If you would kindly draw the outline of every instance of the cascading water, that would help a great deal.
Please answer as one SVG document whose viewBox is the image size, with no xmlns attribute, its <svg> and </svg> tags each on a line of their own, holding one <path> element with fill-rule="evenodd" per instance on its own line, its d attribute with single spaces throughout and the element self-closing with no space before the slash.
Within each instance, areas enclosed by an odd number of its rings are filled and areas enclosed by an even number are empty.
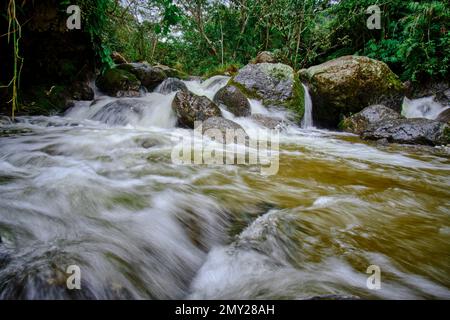
<svg viewBox="0 0 450 320">
<path fill-rule="evenodd" d="M 191 130 L 175 128 L 176 119 L 170 106 L 175 93 L 145 93 L 141 98 L 113 98 L 97 95 L 94 102 L 80 102 L 63 117 L 18 117 L 18 122 L 0 125 L 0 298 L 77 298 L 106 299 L 158 298 L 299 299 L 328 294 L 356 295 L 365 298 L 450 298 L 448 252 L 450 240 L 449 176 L 450 168 L 448 158 L 417 149 L 407 149 L 391 146 L 380 149 L 346 134 L 317 130 L 300 130 L 295 125 L 280 133 L 280 169 L 277 175 L 266 177 L 244 166 L 175 165 L 171 160 L 173 139 L 191 134 Z M 211 97 L 228 82 L 228 77 L 214 77 L 203 82 L 185 81 L 188 90 Z M 366 285 L 368 265 L 379 265 L 383 273 L 382 290 L 369 290 Z M 78 265 L 81 270 L 81 290 L 68 291 L 65 285 L 68 265 Z M 251 112 L 288 118 L 284 111 L 267 109 L 258 100 L 250 100 Z M 259 127 L 249 118 L 236 118 L 221 105 L 224 116 L 240 123 L 249 133 Z M 305 127 L 311 127 L 311 105 L 305 89 Z"/>
<path fill-rule="evenodd" d="M 313 106 L 311 97 L 309 91 L 308 87 L 304 84 L 302 84 L 304 91 L 304 116 L 302 122 L 302 128 L 306 129 L 314 127 L 313 126 L 313 121 L 312 114 Z"/>
<path fill-rule="evenodd" d="M 443 111 L 450 108 L 450 107 L 446 107 L 439 103 L 440 102 L 435 101 L 433 96 L 429 96 L 431 97 L 426 97 L 412 100 L 405 97 L 403 102 L 402 111 L 402 115 L 407 118 L 425 118 L 433 120 L 437 118 Z"/>
</svg>

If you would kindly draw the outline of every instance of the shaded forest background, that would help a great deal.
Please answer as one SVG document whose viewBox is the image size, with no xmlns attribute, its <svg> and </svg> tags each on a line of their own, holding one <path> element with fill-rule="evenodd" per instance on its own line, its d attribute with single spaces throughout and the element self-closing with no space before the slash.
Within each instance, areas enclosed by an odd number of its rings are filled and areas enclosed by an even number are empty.
<svg viewBox="0 0 450 320">
<path fill-rule="evenodd" d="M 258 52 L 266 50 L 273 52 L 279 61 L 290 65 L 297 70 L 338 57 L 351 54 L 364 55 L 386 62 L 402 80 L 423 83 L 448 79 L 450 68 L 450 5 L 448 1 L 366 0 L 127 0 L 7 0 L 2 3 L 0 49 L 1 60 L 0 87 L 0 110 L 15 109 L 21 104 L 41 105 L 40 97 L 44 91 L 43 101 L 48 104 L 49 89 L 55 95 L 73 90 L 71 85 L 77 81 L 84 81 L 95 73 L 114 66 L 110 53 L 117 51 L 129 61 L 147 61 L 152 64 L 161 64 L 173 67 L 187 74 L 206 76 L 235 71 L 255 57 Z M 72 4 L 80 5 L 82 16 L 82 30 L 67 30 L 65 23 L 68 16 L 66 9 Z M 367 29 L 367 8 L 375 4 L 381 8 L 381 30 Z M 55 106 L 61 102 L 56 98 L 49 102 Z"/>
</svg>

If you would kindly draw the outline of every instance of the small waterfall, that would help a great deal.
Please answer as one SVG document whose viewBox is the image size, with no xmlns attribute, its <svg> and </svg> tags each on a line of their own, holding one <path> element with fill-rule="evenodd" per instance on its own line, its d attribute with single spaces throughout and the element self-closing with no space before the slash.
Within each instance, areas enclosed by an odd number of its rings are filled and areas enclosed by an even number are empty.
<svg viewBox="0 0 450 320">
<path fill-rule="evenodd" d="M 445 107 L 439 103 L 435 101 L 433 96 L 429 96 L 431 97 L 427 97 L 416 99 L 409 99 L 405 97 L 403 102 L 401 114 L 407 118 L 426 118 L 431 120 L 435 120 L 441 112 L 442 112 L 450 107 Z"/>
<path fill-rule="evenodd" d="M 308 88 L 305 84 L 302 84 L 302 85 L 304 89 L 304 107 L 305 107 L 303 120 L 302 121 L 302 128 L 306 129 L 309 128 L 313 128 L 312 109 L 313 108 L 312 101 Z"/>
</svg>

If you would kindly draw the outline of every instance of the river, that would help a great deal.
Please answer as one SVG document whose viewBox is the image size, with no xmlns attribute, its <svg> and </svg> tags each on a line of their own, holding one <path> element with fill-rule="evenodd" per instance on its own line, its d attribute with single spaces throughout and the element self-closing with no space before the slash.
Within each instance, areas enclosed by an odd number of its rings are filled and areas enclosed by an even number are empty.
<svg viewBox="0 0 450 320">
<path fill-rule="evenodd" d="M 331 294 L 379 299 L 406 299 L 450 298 L 450 158 L 422 149 L 378 145 L 364 142 L 354 135 L 315 129 L 309 121 L 303 128 L 292 126 L 280 133 L 279 169 L 277 174 L 266 176 L 251 166 L 233 165 L 177 165 L 170 160 L 176 137 L 188 136 L 192 130 L 175 128 L 176 118 L 170 107 L 174 94 L 149 93 L 137 100 L 146 105 L 143 112 L 128 110 L 119 113 L 103 108 L 114 98 L 102 97 L 97 93 L 96 102 L 80 102 L 63 116 L 18 117 L 16 123 L 0 126 L 0 298 L 48 299 L 303 299 Z M 223 77 L 216 77 L 201 83 L 193 81 L 186 83 L 191 91 L 211 97 L 228 81 Z M 66 286 L 68 265 L 79 266 L 81 273 L 81 290 L 69 290 Z M 381 289 L 375 290 L 367 288 L 367 267 L 377 265 L 381 271 Z M 280 110 L 267 110 L 257 101 L 251 101 L 252 112 L 289 117 Z M 223 114 L 239 123 L 250 133 L 258 127 L 246 118 L 236 118 L 222 109 Z"/>
</svg>

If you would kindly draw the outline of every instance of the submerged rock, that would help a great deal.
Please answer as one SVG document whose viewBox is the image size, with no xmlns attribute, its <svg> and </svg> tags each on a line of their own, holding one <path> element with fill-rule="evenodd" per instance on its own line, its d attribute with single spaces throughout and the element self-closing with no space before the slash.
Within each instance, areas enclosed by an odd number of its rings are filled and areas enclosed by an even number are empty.
<svg viewBox="0 0 450 320">
<path fill-rule="evenodd" d="M 262 99 L 264 104 L 268 105 L 272 104 L 281 105 L 293 98 L 294 72 L 290 66 L 278 63 L 274 64 L 270 63 L 260 63 L 258 64 L 249 64 L 239 70 L 237 75 L 233 78 L 232 82 L 243 88 L 246 95 L 252 97 Z"/>
<path fill-rule="evenodd" d="M 255 122 L 262 126 L 272 130 L 281 130 L 286 128 L 287 127 L 287 123 L 283 119 L 276 117 L 269 116 L 261 114 L 254 114 L 249 118 L 251 119 Z"/>
<path fill-rule="evenodd" d="M 179 91 L 175 96 L 172 103 L 172 107 L 176 114 L 178 119 L 178 124 L 185 127 L 194 128 L 194 121 L 204 121 L 211 117 L 217 117 L 221 116 L 221 112 L 218 106 L 208 98 L 204 96 L 198 96 L 188 91 Z"/>
<path fill-rule="evenodd" d="M 234 135 L 238 136 L 243 143 L 248 137 L 244 129 L 238 124 L 230 120 L 220 117 L 211 117 L 202 123 L 202 134 L 205 134 L 211 137 L 216 139 L 219 143 L 227 142 L 227 131 L 234 136 Z"/>
<path fill-rule="evenodd" d="M 450 128 L 447 124 L 437 121 L 420 118 L 415 118 L 413 119 L 398 119 L 381 121 L 371 125 L 361 134 L 364 139 L 375 140 L 385 139 L 390 142 L 406 144 L 440 145 L 444 145 L 450 143 Z"/>
<path fill-rule="evenodd" d="M 362 110 L 362 111 L 344 119 L 339 125 L 341 129 L 347 132 L 358 134 L 360 134 L 366 130 L 368 126 L 384 120 L 393 120 L 398 119 L 401 117 L 399 113 L 383 105 L 372 105 Z"/>
<path fill-rule="evenodd" d="M 179 91 L 187 91 L 188 89 L 185 83 L 182 81 L 176 78 L 167 78 L 159 85 L 155 91 L 162 94 L 168 94 L 172 92 Z"/>
<path fill-rule="evenodd" d="M 10 117 L 6 116 L 0 115 L 0 126 L 5 125 L 11 125 L 12 123 L 12 121 Z"/>
<path fill-rule="evenodd" d="M 146 104 L 142 101 L 134 99 L 120 99 L 107 104 L 95 114 L 92 118 L 92 120 L 100 121 L 110 125 L 126 125 L 130 123 L 133 119 L 137 119 L 142 117 L 144 108 L 146 108 Z"/>
<path fill-rule="evenodd" d="M 299 73 L 300 80 L 308 83 L 314 107 L 314 120 L 325 126 L 332 127 L 336 127 L 341 117 L 360 111 L 366 107 L 373 104 L 382 104 L 399 112 L 401 107 L 405 89 L 399 79 L 389 68 L 385 63 L 367 57 L 357 56 L 345 56 L 310 68 L 301 70 Z"/>
<path fill-rule="evenodd" d="M 218 104 L 222 104 L 226 106 L 228 110 L 236 116 L 241 117 L 245 117 L 251 115 L 250 104 L 246 96 L 242 93 L 240 89 L 233 85 L 227 85 L 221 89 L 215 94 L 214 98 L 214 102 Z"/>
<path fill-rule="evenodd" d="M 122 97 L 131 97 L 140 95 L 140 90 L 141 82 L 137 79 L 135 75 L 125 70 L 115 68 L 108 70 L 102 75 L 97 78 L 96 83 L 97 87 L 102 91 L 111 96 Z"/>
<path fill-rule="evenodd" d="M 152 90 L 167 78 L 166 74 L 163 70 L 159 68 L 153 67 L 146 63 L 129 63 L 125 64 L 122 64 L 116 67 L 121 70 L 125 70 L 131 73 L 136 76 L 136 77 L 147 90 Z"/>
</svg>

